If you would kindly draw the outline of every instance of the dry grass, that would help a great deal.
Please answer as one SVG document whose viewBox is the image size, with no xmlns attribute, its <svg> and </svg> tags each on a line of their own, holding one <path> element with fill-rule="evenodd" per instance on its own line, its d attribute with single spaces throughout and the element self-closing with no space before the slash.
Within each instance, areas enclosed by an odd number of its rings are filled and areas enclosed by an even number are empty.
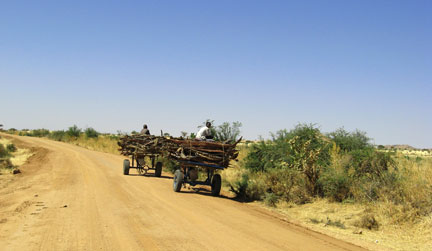
<svg viewBox="0 0 432 251">
<path fill-rule="evenodd" d="M 278 204 L 275 210 L 284 215 L 290 220 L 317 231 L 364 246 L 370 249 L 377 250 L 384 248 L 388 248 L 396 250 L 432 250 L 432 217 L 423 217 L 421 221 L 415 224 L 391 224 L 388 218 L 385 214 L 381 214 L 383 208 L 389 206 L 383 203 L 368 205 L 354 204 L 332 203 L 325 199 L 316 199 L 311 203 L 300 205 L 283 202 Z M 379 225 L 378 229 L 371 227 L 371 229 L 359 227 L 365 220 L 365 216 L 373 216 Z"/>
<path fill-rule="evenodd" d="M 9 159 L 14 168 L 1 168 L 0 173 L 10 173 L 15 169 L 19 167 L 24 164 L 27 160 L 29 158 L 34 154 L 28 149 L 21 148 L 17 148 L 15 152 L 11 153 L 12 156 Z M 5 147 L 10 144 L 12 144 L 13 143 L 9 140 L 5 138 L 1 137 L 0 140 L 0 144 L 1 144 Z"/>
<path fill-rule="evenodd" d="M 83 135 L 82 135 L 78 138 L 73 140 L 67 141 L 65 142 L 69 143 L 92 150 L 109 153 L 115 154 L 119 154 L 117 142 L 117 139 L 104 135 L 100 135 L 99 137 L 95 138 L 88 138 Z"/>
<path fill-rule="evenodd" d="M 230 166 L 231 167 L 226 169 L 221 172 L 221 173 L 223 184 L 228 190 L 229 185 L 236 181 L 240 179 L 242 175 L 246 171 L 243 167 L 242 162 L 247 155 L 248 153 L 248 147 L 245 143 L 241 143 L 237 145 L 237 149 L 239 150 L 239 154 L 237 160 L 238 161 L 231 161 Z"/>
<path fill-rule="evenodd" d="M 316 230 L 336 236 L 351 240 L 356 239 L 365 241 L 369 243 L 376 243 L 371 248 L 378 249 L 385 247 L 397 250 L 432 250 L 432 209 L 426 204 L 422 205 L 422 203 L 429 203 L 432 199 L 432 158 L 423 157 L 421 161 L 405 158 L 403 153 L 398 153 L 396 160 L 405 178 L 403 182 L 403 190 L 406 200 L 397 205 L 391 201 L 381 201 L 368 204 L 352 203 L 347 204 L 341 203 L 332 203 L 325 199 L 319 199 L 315 200 L 311 203 L 303 205 L 296 205 L 287 203 L 283 203 L 276 205 L 278 210 L 292 219 Z M 324 223 L 330 219 L 334 222 L 339 221 L 347 228 L 345 229 L 329 226 Z M 379 225 L 378 229 L 368 229 L 368 225 L 372 216 Z M 354 234 L 359 232 L 360 230 L 362 234 Z"/>
<path fill-rule="evenodd" d="M 13 165 L 18 167 L 24 164 L 33 154 L 29 149 L 26 149 L 18 148 L 17 151 L 12 154 L 12 158 L 10 159 L 12 164 Z"/>
</svg>

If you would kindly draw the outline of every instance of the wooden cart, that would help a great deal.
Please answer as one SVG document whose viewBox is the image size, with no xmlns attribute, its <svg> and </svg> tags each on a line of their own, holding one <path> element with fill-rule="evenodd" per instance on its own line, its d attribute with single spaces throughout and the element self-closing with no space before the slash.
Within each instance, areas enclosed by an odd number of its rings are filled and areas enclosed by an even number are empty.
<svg viewBox="0 0 432 251">
<path fill-rule="evenodd" d="M 176 192 L 180 192 L 182 186 L 188 184 L 191 186 L 202 185 L 211 186 L 211 194 L 214 196 L 218 196 L 220 193 L 222 180 L 220 174 L 216 173 L 217 170 L 222 170 L 226 167 L 197 162 L 187 161 L 178 161 L 180 164 L 180 168 L 176 170 L 174 174 L 173 185 L 173 190 Z M 198 180 L 198 172 L 203 170 L 206 174 L 206 180 L 202 181 Z"/>
<path fill-rule="evenodd" d="M 137 171 L 139 175 L 145 175 L 150 170 L 154 170 L 154 176 L 156 177 L 160 177 L 162 173 L 162 162 L 159 161 L 155 163 L 159 156 L 159 154 L 133 154 L 129 156 L 132 161 L 132 166 L 129 159 L 125 159 L 123 163 L 123 174 L 125 175 L 129 175 L 129 170 L 134 167 Z M 147 156 L 151 163 L 147 164 L 145 160 Z"/>
</svg>

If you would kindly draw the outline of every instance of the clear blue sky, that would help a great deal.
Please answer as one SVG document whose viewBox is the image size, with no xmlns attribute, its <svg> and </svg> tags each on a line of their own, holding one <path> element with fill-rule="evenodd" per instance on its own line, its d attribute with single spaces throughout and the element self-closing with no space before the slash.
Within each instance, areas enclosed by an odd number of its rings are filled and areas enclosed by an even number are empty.
<svg viewBox="0 0 432 251">
<path fill-rule="evenodd" d="M 242 134 L 251 140 L 285 128 L 290 129 L 299 122 L 318 124 L 325 133 L 343 126 L 348 130 L 360 129 L 367 132 L 376 144 L 409 144 L 419 148 L 432 147 L 432 1 L 345 1 L 186 1 L 1 1 L 0 6 L 0 121 L 5 127 L 63 129 L 76 123 L 80 127 L 89 126 L 104 132 L 140 130 L 145 122 L 154 134 L 161 130 L 179 136 L 181 131 L 195 132 L 200 124 L 208 118 L 214 119 L 217 123 L 239 121 L 243 123 Z"/>
</svg>

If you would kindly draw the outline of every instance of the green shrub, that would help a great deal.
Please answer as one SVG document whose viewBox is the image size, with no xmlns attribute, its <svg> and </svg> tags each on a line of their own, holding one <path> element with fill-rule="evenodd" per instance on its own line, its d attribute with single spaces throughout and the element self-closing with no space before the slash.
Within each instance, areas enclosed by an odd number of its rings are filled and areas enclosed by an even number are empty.
<svg viewBox="0 0 432 251">
<path fill-rule="evenodd" d="M 32 132 L 26 135 L 26 136 L 41 137 L 45 137 L 49 135 L 50 133 L 50 131 L 46 129 L 42 129 L 44 128 L 40 129 L 36 129 L 32 131 L 30 131 Z"/>
<path fill-rule="evenodd" d="M 268 141 L 263 141 L 252 145 L 245 159 L 244 164 L 245 168 L 254 172 L 269 172 L 274 169 L 289 170 L 293 170 L 302 174 L 303 184 L 308 194 L 313 196 L 319 193 L 318 179 L 322 168 L 330 165 L 331 161 L 330 151 L 331 145 L 329 141 L 323 136 L 315 125 L 309 124 L 299 124 L 292 131 L 282 130 L 278 131 L 276 134 L 272 134 L 272 140 Z M 288 200 L 294 200 L 290 196 L 290 192 L 282 192 L 286 194 L 275 194 L 282 197 Z M 282 171 L 280 174 L 292 175 L 291 171 Z M 308 196 L 302 196 L 301 201 L 306 201 Z M 274 183 L 270 187 L 276 187 Z M 274 177 L 270 174 L 269 178 Z"/>
<path fill-rule="evenodd" d="M 347 173 L 343 172 L 337 172 L 333 167 L 329 167 L 324 169 L 319 179 L 319 183 L 320 189 L 322 193 L 321 195 L 327 197 L 332 201 L 341 202 L 353 196 L 352 195 L 350 189 L 352 182 Z"/>
<path fill-rule="evenodd" d="M 87 138 L 97 138 L 99 135 L 99 133 L 94 129 L 90 127 L 88 128 L 86 128 L 84 132 Z"/>
<path fill-rule="evenodd" d="M 328 134 L 328 136 L 331 140 L 335 142 L 340 149 L 345 152 L 350 152 L 356 150 L 360 150 L 366 148 L 371 147 L 370 142 L 369 144 L 370 138 L 366 137 L 366 133 L 361 131 L 357 130 L 353 132 L 347 132 L 344 128 L 340 128 L 335 131 Z"/>
<path fill-rule="evenodd" d="M 63 141 L 65 140 L 66 132 L 63 130 L 60 130 L 56 131 L 52 131 L 49 136 L 49 138 L 50 138 L 57 141 Z"/>
<path fill-rule="evenodd" d="M 264 203 L 268 206 L 275 207 L 279 199 L 279 197 L 273 193 L 265 193 L 264 199 Z"/>
<path fill-rule="evenodd" d="M 292 132 L 294 136 L 289 142 L 291 146 L 290 163 L 291 168 L 294 168 L 302 171 L 306 177 L 306 186 L 310 195 L 317 195 L 319 191 L 318 180 L 320 175 L 321 169 L 327 166 L 331 163 L 331 158 L 330 154 L 331 144 L 327 141 L 325 139 L 318 129 L 312 125 L 298 125 Z"/>
<path fill-rule="evenodd" d="M 352 176 L 356 178 L 364 177 L 365 176 L 374 180 L 382 180 L 387 172 L 390 168 L 396 168 L 396 164 L 392 157 L 391 153 L 381 152 L 377 151 L 372 148 L 367 148 L 365 149 L 352 151 L 350 154 L 353 160 L 348 164 L 346 168 L 353 170 Z"/>
<path fill-rule="evenodd" d="M 0 145 L 0 158 L 5 158 L 10 156 L 10 155 L 6 148 L 1 144 Z"/>
<path fill-rule="evenodd" d="M 15 145 L 13 144 L 9 144 L 6 146 L 6 150 L 9 152 L 15 152 L 17 149 Z"/>
<path fill-rule="evenodd" d="M 247 173 L 243 173 L 240 179 L 240 180 L 233 182 L 235 183 L 230 185 L 230 190 L 236 194 L 236 197 L 237 199 L 246 200 L 248 197 L 246 193 L 247 187 L 248 189 L 249 176 Z"/>
<path fill-rule="evenodd" d="M 246 156 L 244 164 L 245 168 L 256 172 L 259 171 L 263 172 L 271 168 L 274 168 L 273 158 L 276 153 L 273 151 L 273 147 L 271 143 L 268 143 L 264 141 L 252 145 L 247 156 Z"/>
<path fill-rule="evenodd" d="M 253 174 L 246 172 L 242 174 L 239 180 L 237 180 L 230 184 L 230 190 L 235 193 L 238 200 L 247 201 L 260 200 L 264 197 L 265 191 L 265 185 L 262 178 L 260 178 L 258 174 Z"/>
<path fill-rule="evenodd" d="M 69 137 L 73 137 L 77 138 L 79 137 L 81 133 L 81 129 L 79 128 L 75 125 L 72 126 L 67 129 L 66 133 Z"/>
</svg>

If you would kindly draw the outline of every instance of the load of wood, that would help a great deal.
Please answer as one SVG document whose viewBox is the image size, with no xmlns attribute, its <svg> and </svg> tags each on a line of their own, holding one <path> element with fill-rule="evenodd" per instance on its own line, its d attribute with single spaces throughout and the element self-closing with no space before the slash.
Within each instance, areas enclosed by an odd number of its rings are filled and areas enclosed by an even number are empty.
<svg viewBox="0 0 432 251">
<path fill-rule="evenodd" d="M 137 156 L 160 155 L 180 162 L 185 161 L 225 167 L 228 167 L 230 160 L 236 159 L 238 155 L 238 150 L 236 150 L 236 145 L 241 139 L 232 144 L 221 142 L 216 142 L 202 141 L 179 138 L 165 137 L 142 135 L 135 135 L 129 136 L 127 135 L 120 138 L 118 144 L 120 147 L 119 151 L 126 156 Z"/>
</svg>

